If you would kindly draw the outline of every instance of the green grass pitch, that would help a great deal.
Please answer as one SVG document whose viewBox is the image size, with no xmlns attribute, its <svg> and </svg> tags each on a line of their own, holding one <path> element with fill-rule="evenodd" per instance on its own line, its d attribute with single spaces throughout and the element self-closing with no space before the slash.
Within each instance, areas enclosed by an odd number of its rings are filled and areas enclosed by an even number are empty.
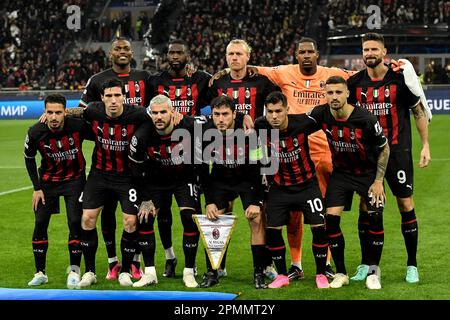
<svg viewBox="0 0 450 320">
<path fill-rule="evenodd" d="M 450 116 L 437 115 L 430 126 L 431 164 L 427 169 L 419 169 L 417 165 L 420 146 L 414 124 L 413 128 L 415 171 L 415 199 L 419 228 L 419 242 L 418 261 L 421 280 L 419 284 L 407 284 L 404 280 L 406 265 L 406 253 L 400 229 L 400 218 L 394 198 L 389 190 L 384 217 L 385 225 L 385 244 L 381 264 L 383 290 L 369 292 L 362 283 L 353 283 L 340 289 L 319 290 L 315 288 L 314 275 L 315 270 L 311 249 L 311 236 L 309 228 L 305 228 L 303 250 L 303 264 L 306 278 L 280 290 L 257 290 L 253 288 L 249 228 L 245 220 L 240 202 L 236 202 L 235 206 L 238 222 L 231 241 L 227 263 L 228 277 L 221 280 L 219 285 L 210 289 L 186 289 L 182 282 L 183 255 L 181 245 L 181 223 L 177 209 L 173 206 L 174 223 L 173 230 L 174 246 L 179 262 L 176 279 L 165 279 L 162 275 L 164 264 L 164 253 L 157 232 L 157 250 L 156 265 L 159 281 L 158 285 L 144 288 L 143 290 L 204 290 L 234 293 L 240 293 L 239 299 L 250 300 L 262 299 L 305 300 L 359 300 L 404 299 L 431 300 L 450 299 L 450 283 L 447 270 L 450 260 L 448 245 L 450 238 L 450 189 L 448 181 L 450 176 L 450 154 L 448 130 L 450 126 Z M 32 188 L 8 193 L 9 191 L 31 186 L 24 164 L 23 155 L 23 141 L 28 127 L 36 121 L 29 120 L 2 120 L 0 124 L 0 276 L 0 287 L 11 288 L 26 288 L 35 271 L 31 243 L 34 220 L 31 204 Z M 49 283 L 40 287 L 64 289 L 66 278 L 65 270 L 68 264 L 66 215 L 62 204 L 62 214 L 52 216 L 49 229 L 49 249 L 47 257 L 47 271 Z M 342 224 L 346 242 L 346 262 L 349 274 L 354 272 L 360 258 L 357 231 L 357 203 L 355 197 L 352 211 L 344 214 Z M 106 253 L 101 235 L 99 235 L 99 247 L 97 255 L 98 283 L 91 289 L 106 290 L 123 290 L 117 282 L 112 283 L 105 280 L 107 264 Z M 199 271 L 198 282 L 205 269 L 203 247 L 201 244 L 196 258 Z M 85 156 L 90 164 L 92 143 L 85 143 Z M 117 213 L 119 227 L 122 221 Z M 121 234 L 118 227 L 117 240 Z"/>
</svg>

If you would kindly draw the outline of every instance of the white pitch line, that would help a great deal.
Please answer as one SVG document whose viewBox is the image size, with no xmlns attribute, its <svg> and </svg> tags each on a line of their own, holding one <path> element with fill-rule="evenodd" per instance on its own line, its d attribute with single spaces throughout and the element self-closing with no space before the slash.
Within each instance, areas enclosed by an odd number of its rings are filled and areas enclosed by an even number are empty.
<svg viewBox="0 0 450 320">
<path fill-rule="evenodd" d="M 25 169 L 25 166 L 0 166 L 0 169 Z"/>
<path fill-rule="evenodd" d="M 31 189 L 34 187 L 32 186 L 26 186 L 28 187 L 24 187 L 16 189 L 8 190 L 9 191 L 0 192 L 0 196 L 1 196 L 13 193 L 22 191 L 26 190 Z"/>
</svg>

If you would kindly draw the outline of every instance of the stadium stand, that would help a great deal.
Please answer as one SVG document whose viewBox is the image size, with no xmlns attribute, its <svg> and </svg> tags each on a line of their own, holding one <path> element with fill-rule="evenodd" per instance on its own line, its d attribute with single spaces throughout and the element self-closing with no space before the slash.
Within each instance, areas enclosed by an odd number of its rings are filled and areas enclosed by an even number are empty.
<svg viewBox="0 0 450 320">
<path fill-rule="evenodd" d="M 318 40 L 323 63 L 342 66 L 352 69 L 360 67 L 355 58 L 342 62 L 338 57 L 360 54 L 360 35 L 368 31 L 366 22 L 370 15 L 367 11 L 369 3 L 380 6 L 382 30 L 390 53 L 411 57 L 417 54 L 436 54 L 436 57 L 422 56 L 414 64 L 424 84 L 449 83 L 450 64 L 448 40 L 448 25 L 450 17 L 450 1 L 427 0 L 423 1 L 413 0 L 324 0 L 313 2 L 308 1 L 276 0 L 255 1 L 251 0 L 187 1 L 177 0 L 149 1 L 116 1 L 68 0 L 46 1 L 4 0 L 0 17 L 0 87 L 18 90 L 57 89 L 82 90 L 90 76 L 109 67 L 106 49 L 111 39 L 116 35 L 127 36 L 138 49 L 144 46 L 146 54 L 136 53 L 137 67 L 154 72 L 166 67 L 164 54 L 168 41 L 175 38 L 185 39 L 191 46 L 192 62 L 197 68 L 213 73 L 225 67 L 225 46 L 233 38 L 245 38 L 253 47 L 251 65 L 275 65 L 295 63 L 295 43 L 303 36 L 310 36 Z M 69 3 L 79 5 L 83 14 L 83 29 L 77 33 L 66 28 L 66 9 Z M 152 10 L 134 9 L 142 3 Z"/>
</svg>

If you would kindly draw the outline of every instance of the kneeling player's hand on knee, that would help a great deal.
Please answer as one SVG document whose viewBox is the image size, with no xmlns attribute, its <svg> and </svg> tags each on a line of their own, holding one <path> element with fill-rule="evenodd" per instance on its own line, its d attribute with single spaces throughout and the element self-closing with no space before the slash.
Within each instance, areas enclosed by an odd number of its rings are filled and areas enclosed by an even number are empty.
<svg viewBox="0 0 450 320">
<path fill-rule="evenodd" d="M 141 203 L 138 215 L 139 221 L 141 223 L 143 223 L 143 221 L 148 222 L 148 219 L 149 215 L 153 215 L 151 216 L 154 217 L 156 216 L 156 209 L 151 199 L 147 201 L 144 201 Z"/>
<path fill-rule="evenodd" d="M 260 207 L 256 205 L 249 205 L 245 211 L 245 215 L 247 219 L 253 219 L 257 217 L 260 213 Z"/>
<path fill-rule="evenodd" d="M 216 205 L 214 204 L 210 204 L 206 206 L 205 212 L 206 216 L 208 219 L 213 221 L 218 219 L 219 217 L 219 211 Z"/>
<path fill-rule="evenodd" d="M 368 194 L 369 198 L 371 198 L 370 203 L 371 205 L 375 205 L 378 209 L 378 207 L 383 207 L 384 205 L 385 200 L 385 196 L 383 184 L 383 181 L 377 180 L 375 180 L 373 184 L 369 187 Z"/>
<path fill-rule="evenodd" d="M 37 190 L 33 192 L 32 203 L 34 212 L 35 210 L 36 212 L 39 202 L 42 201 L 42 204 L 45 205 L 45 198 L 44 194 L 42 190 Z"/>
</svg>

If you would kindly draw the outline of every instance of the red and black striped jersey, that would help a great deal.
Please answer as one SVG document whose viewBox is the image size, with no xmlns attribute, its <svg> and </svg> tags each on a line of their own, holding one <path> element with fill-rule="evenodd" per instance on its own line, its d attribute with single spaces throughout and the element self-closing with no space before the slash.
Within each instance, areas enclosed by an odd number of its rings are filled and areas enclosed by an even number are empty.
<svg viewBox="0 0 450 320">
<path fill-rule="evenodd" d="M 79 105 L 79 107 L 86 107 L 89 103 L 97 101 L 97 102 L 101 102 L 101 88 L 104 82 L 110 79 L 118 79 L 122 81 L 126 91 L 124 103 L 136 106 L 140 106 L 147 107 L 150 101 L 151 95 L 150 89 L 148 86 L 148 79 L 150 75 L 147 71 L 141 70 L 131 69 L 129 73 L 123 74 L 118 74 L 111 68 L 94 75 L 88 80 L 86 87 L 82 94 Z"/>
<path fill-rule="evenodd" d="M 266 135 L 268 140 L 260 142 L 266 145 L 271 161 L 278 161 L 278 171 L 273 175 L 273 180 L 277 185 L 284 186 L 293 186 L 305 183 L 315 177 L 315 167 L 310 157 L 308 138 L 309 134 L 319 129 L 315 122 L 310 119 L 304 114 L 298 115 L 288 115 L 288 125 L 287 129 L 282 131 L 278 130 L 278 138 L 269 131 Z M 255 121 L 255 128 L 258 132 L 259 138 L 263 137 L 261 130 L 274 130 L 263 116 Z"/>
<path fill-rule="evenodd" d="M 211 77 L 211 75 L 203 71 L 195 71 L 192 76 L 176 77 L 171 76 L 168 71 L 164 71 L 156 75 L 153 75 L 149 78 L 149 82 L 152 89 L 152 97 L 161 94 L 166 95 L 171 99 L 174 110 L 182 114 L 193 116 L 201 114 L 201 108 L 202 108 L 209 104 L 210 100 L 209 96 L 208 83 Z"/>
<path fill-rule="evenodd" d="M 25 141 L 24 157 L 28 159 L 34 159 L 38 151 L 41 156 L 41 164 L 39 168 L 39 177 L 42 182 L 58 182 L 72 180 L 84 176 L 86 163 L 82 150 L 82 144 L 85 139 L 93 140 L 93 136 L 90 128 L 83 120 L 66 117 L 62 131 L 51 131 L 45 123 L 38 123 L 32 126 L 28 131 Z"/>
<path fill-rule="evenodd" d="M 212 163 L 211 174 L 211 178 L 215 180 L 225 181 L 230 180 L 241 181 L 251 181 L 255 180 L 255 175 L 260 175 L 259 167 L 255 161 L 250 162 L 250 153 L 258 148 L 258 142 L 256 133 L 247 135 L 243 129 L 244 115 L 240 113 L 236 115 L 234 128 L 226 134 L 222 134 L 216 127 L 211 118 L 203 126 L 204 134 L 209 138 L 203 140 L 203 160 L 208 163 Z M 259 177 L 256 181 L 262 181 Z M 209 139 L 210 136 L 215 138 Z"/>
<path fill-rule="evenodd" d="M 411 149 L 412 142 L 410 116 L 410 109 L 419 103 L 419 98 L 410 92 L 404 81 L 404 76 L 389 69 L 383 79 L 370 79 L 366 69 L 357 73 L 348 79 L 348 87 L 350 91 L 348 102 L 354 105 L 359 106 L 368 110 L 377 117 L 390 144 L 391 152 Z"/>
<path fill-rule="evenodd" d="M 309 117 L 317 123 L 326 135 L 332 155 L 333 169 L 339 171 L 356 175 L 376 173 L 378 157 L 382 147 L 388 142 L 376 117 L 368 111 L 362 108 L 355 107 L 353 111 L 347 120 L 336 119 L 331 113 L 330 108 L 327 104 L 317 106 L 307 113 Z"/>
<path fill-rule="evenodd" d="M 137 128 L 142 124 L 146 122 L 153 123 L 147 113 L 146 109 L 130 105 L 124 105 L 123 113 L 118 118 L 112 118 L 106 115 L 104 102 L 92 102 L 83 110 L 83 118 L 90 124 L 95 137 L 95 146 L 93 152 L 91 169 L 97 170 L 103 173 L 107 173 L 117 175 L 131 175 L 128 157 L 129 147 L 131 139 Z"/>
<path fill-rule="evenodd" d="M 178 181 L 194 180 L 195 175 L 193 154 L 192 150 L 195 120 L 195 117 L 185 116 L 178 125 L 174 126 L 174 130 L 169 135 L 160 135 L 154 128 L 153 122 L 146 122 L 136 131 L 132 139 L 130 149 L 130 159 L 139 166 L 144 166 L 153 184 L 163 185 L 172 184 Z"/>
<path fill-rule="evenodd" d="M 273 91 L 281 90 L 271 82 L 267 77 L 260 75 L 256 75 L 252 77 L 246 76 L 243 79 L 235 80 L 231 78 L 230 74 L 228 74 L 215 81 L 210 89 L 211 93 L 210 92 L 211 97 L 214 97 L 222 95 L 226 95 L 233 99 L 237 111 L 250 115 L 253 121 L 264 114 L 264 102 L 267 95 Z"/>
</svg>

